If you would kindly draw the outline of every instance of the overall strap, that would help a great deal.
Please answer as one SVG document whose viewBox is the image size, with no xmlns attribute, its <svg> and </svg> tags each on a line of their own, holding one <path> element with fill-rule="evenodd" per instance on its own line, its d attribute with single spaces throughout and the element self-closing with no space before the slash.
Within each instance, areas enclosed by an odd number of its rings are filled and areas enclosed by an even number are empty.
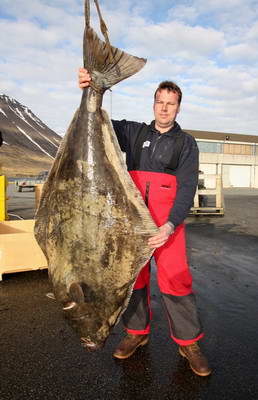
<svg viewBox="0 0 258 400">
<path fill-rule="evenodd" d="M 150 128 L 147 124 L 143 123 L 140 128 L 138 133 L 134 147 L 134 152 L 133 169 L 136 170 L 138 169 L 140 165 L 140 161 L 142 149 L 143 144 L 147 136 L 148 132 Z"/>
</svg>

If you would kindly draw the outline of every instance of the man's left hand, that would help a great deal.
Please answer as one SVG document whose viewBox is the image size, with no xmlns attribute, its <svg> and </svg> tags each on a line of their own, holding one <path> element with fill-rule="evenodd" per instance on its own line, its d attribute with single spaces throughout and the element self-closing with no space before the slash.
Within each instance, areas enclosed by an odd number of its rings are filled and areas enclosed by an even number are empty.
<svg viewBox="0 0 258 400">
<path fill-rule="evenodd" d="M 169 238 L 169 237 L 174 231 L 174 227 L 172 223 L 167 223 L 159 227 L 159 233 L 148 240 L 148 245 L 152 248 L 158 248 L 165 244 Z"/>
</svg>

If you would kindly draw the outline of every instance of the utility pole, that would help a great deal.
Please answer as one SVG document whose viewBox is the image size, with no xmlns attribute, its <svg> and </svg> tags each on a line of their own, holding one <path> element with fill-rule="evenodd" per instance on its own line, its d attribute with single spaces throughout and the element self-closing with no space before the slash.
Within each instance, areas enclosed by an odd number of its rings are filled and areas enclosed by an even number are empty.
<svg viewBox="0 0 258 400">
<path fill-rule="evenodd" d="M 110 92 L 110 119 L 112 119 L 112 90 L 110 89 L 109 88 Z"/>
</svg>

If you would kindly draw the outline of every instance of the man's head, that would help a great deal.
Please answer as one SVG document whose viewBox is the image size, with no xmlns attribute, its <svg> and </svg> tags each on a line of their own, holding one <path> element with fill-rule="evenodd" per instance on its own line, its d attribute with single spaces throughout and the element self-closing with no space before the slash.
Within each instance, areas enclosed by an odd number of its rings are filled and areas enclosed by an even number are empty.
<svg viewBox="0 0 258 400">
<path fill-rule="evenodd" d="M 177 115 L 180 109 L 180 105 L 182 97 L 182 93 L 180 88 L 173 82 L 169 81 L 161 82 L 154 95 L 154 105 L 153 107 L 155 119 L 155 128 L 163 133 L 169 130 L 174 124 Z"/>
</svg>

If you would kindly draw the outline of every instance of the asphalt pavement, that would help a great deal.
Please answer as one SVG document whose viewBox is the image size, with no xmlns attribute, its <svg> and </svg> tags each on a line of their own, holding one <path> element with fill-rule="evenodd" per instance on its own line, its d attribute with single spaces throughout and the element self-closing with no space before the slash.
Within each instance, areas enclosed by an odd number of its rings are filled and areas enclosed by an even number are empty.
<svg viewBox="0 0 258 400">
<path fill-rule="evenodd" d="M 258 352 L 257 330 L 258 294 L 257 259 L 258 253 L 258 190 L 232 190 L 225 191 L 225 216 L 211 217 L 207 216 L 189 217 L 187 221 L 187 246 L 199 311 L 206 334 L 200 345 L 209 359 L 213 372 L 210 377 L 199 377 L 193 374 L 185 360 L 179 355 L 177 347 L 169 338 L 167 324 L 155 278 L 155 266 L 153 266 L 151 303 L 153 311 L 152 332 L 149 344 L 140 348 L 129 360 L 117 360 L 112 357 L 112 351 L 123 335 L 123 325 L 116 326 L 103 349 L 97 353 L 89 353 L 80 346 L 80 342 L 63 320 L 56 302 L 45 295 L 51 290 L 48 282 L 46 270 L 4 275 L 0 287 L 0 400 L 53 400 L 57 399 L 78 400 L 171 400 L 258 400 L 258 370 L 257 366 Z M 26 218 L 34 218 L 34 192 L 17 193 L 10 189 L 8 207 L 10 213 Z"/>
</svg>

